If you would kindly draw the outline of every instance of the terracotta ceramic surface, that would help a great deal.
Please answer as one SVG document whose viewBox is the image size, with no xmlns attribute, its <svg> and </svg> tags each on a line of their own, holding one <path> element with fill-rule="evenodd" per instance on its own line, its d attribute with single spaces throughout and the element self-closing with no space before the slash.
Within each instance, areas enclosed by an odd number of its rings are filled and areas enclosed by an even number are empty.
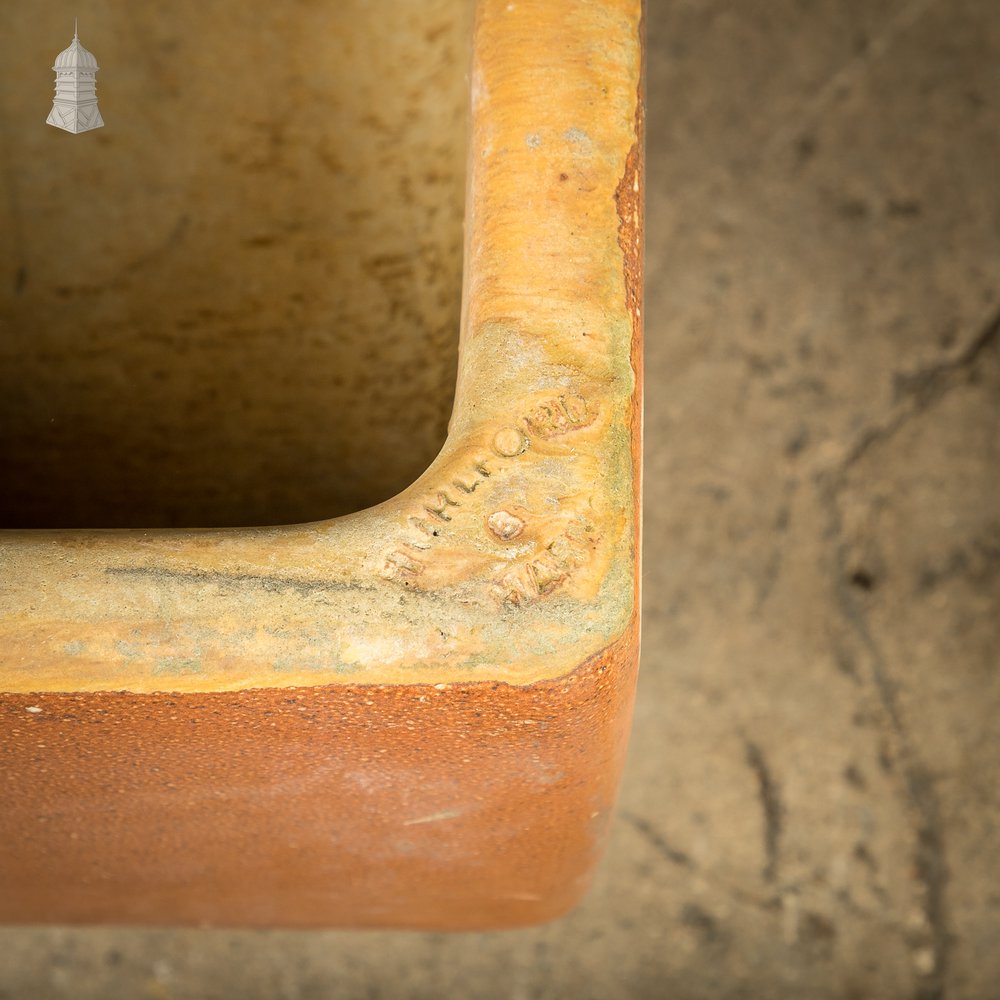
<svg viewBox="0 0 1000 1000">
<path fill-rule="evenodd" d="M 611 809 L 629 721 L 637 652 L 639 516 L 642 143 L 639 0 L 610 0 L 584 8 L 569 2 L 480 0 L 473 33 L 463 295 L 457 388 L 446 443 L 425 473 L 396 497 L 359 513 L 292 526 L 192 530 L 10 531 L 0 536 L 0 701 L 5 807 L 0 816 L 0 917 L 6 920 L 490 928 L 539 921 L 563 912 L 582 894 L 599 851 Z M 377 417 L 372 453 L 390 463 L 422 412 L 405 393 Z M 416 33 L 415 52 L 435 38 Z"/>
</svg>

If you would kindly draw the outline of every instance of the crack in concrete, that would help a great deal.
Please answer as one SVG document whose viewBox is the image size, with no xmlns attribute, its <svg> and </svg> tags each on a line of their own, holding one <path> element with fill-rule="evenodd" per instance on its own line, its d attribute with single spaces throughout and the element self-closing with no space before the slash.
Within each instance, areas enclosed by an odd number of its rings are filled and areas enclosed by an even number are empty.
<svg viewBox="0 0 1000 1000">
<path fill-rule="evenodd" d="M 775 539 L 771 552 L 763 568 L 754 604 L 754 613 L 759 614 L 767 601 L 781 573 L 785 555 L 785 544 L 791 517 L 793 504 L 800 484 L 798 477 L 785 481 L 784 494 L 773 523 L 772 532 Z"/>
<path fill-rule="evenodd" d="M 903 398 L 898 410 L 881 423 L 868 428 L 861 433 L 843 460 L 840 471 L 842 475 L 854 465 L 875 445 L 887 441 L 912 419 L 924 412 L 949 389 L 948 378 L 972 366 L 1000 335 L 1000 304 L 994 304 L 969 344 L 955 356 L 933 364 L 909 374 L 897 375 L 896 382 L 897 398 Z"/>
<path fill-rule="evenodd" d="M 831 536 L 835 543 L 835 590 L 839 609 L 867 654 L 871 665 L 871 676 L 880 704 L 889 721 L 891 735 L 896 746 L 907 800 L 914 815 L 913 832 L 916 842 L 914 857 L 915 874 L 922 890 L 921 908 L 929 928 L 933 961 L 931 968 L 918 983 L 914 1000 L 942 1000 L 945 996 L 945 978 L 950 947 L 950 936 L 946 896 L 948 872 L 944 854 L 943 826 L 939 805 L 931 776 L 919 758 L 898 706 L 897 687 L 892 677 L 884 654 L 848 581 L 847 544 L 837 500 L 848 465 L 845 461 L 835 479 L 818 477 L 817 484 L 822 505 L 827 509 Z"/>
<path fill-rule="evenodd" d="M 763 145 L 765 156 L 786 145 L 804 131 L 818 119 L 832 102 L 849 92 L 868 72 L 876 61 L 885 56 L 895 42 L 925 14 L 939 0 L 914 0 L 887 19 L 882 28 L 861 50 L 831 74 L 803 106 L 800 113 L 788 124 L 778 129 Z"/>
<path fill-rule="evenodd" d="M 764 820 L 764 848 L 765 864 L 761 875 L 765 882 L 772 883 L 776 881 L 780 857 L 780 840 L 782 832 L 784 810 L 781 800 L 779 787 L 759 745 L 744 737 L 744 746 L 746 762 L 757 779 L 759 796 Z"/>
<path fill-rule="evenodd" d="M 619 816 L 630 826 L 665 860 L 674 865 L 688 871 L 692 875 L 714 888 L 725 893 L 738 902 L 767 911 L 778 911 L 781 906 L 781 896 L 774 895 L 766 897 L 730 884 L 699 867 L 688 854 L 672 846 L 653 824 L 643 817 L 623 810 Z"/>
<path fill-rule="evenodd" d="M 646 819 L 633 813 L 623 811 L 620 817 L 638 832 L 656 849 L 659 854 L 672 864 L 687 868 L 694 867 L 692 860 L 687 854 L 671 846 L 662 834 Z"/>
<path fill-rule="evenodd" d="M 886 658 L 854 589 L 849 583 L 849 546 L 845 534 L 839 500 L 850 470 L 876 446 L 886 444 L 911 420 L 924 413 L 957 383 L 953 376 L 972 367 L 1000 337 L 1000 305 L 995 304 L 979 327 L 976 334 L 959 354 L 897 379 L 897 391 L 903 402 L 885 421 L 863 430 L 837 467 L 818 472 L 814 478 L 818 499 L 828 518 L 828 537 L 833 545 L 835 591 L 838 608 L 870 660 L 872 682 L 889 727 L 889 735 L 896 746 L 907 803 L 913 815 L 914 872 L 921 889 L 920 905 L 929 930 L 932 961 L 926 970 L 920 969 L 914 1000 L 943 1000 L 946 994 L 946 977 L 951 944 L 947 899 L 949 874 L 945 854 L 944 824 L 932 774 L 920 758 L 898 704 L 897 689 Z M 924 945 L 911 942 L 912 952 Z"/>
</svg>

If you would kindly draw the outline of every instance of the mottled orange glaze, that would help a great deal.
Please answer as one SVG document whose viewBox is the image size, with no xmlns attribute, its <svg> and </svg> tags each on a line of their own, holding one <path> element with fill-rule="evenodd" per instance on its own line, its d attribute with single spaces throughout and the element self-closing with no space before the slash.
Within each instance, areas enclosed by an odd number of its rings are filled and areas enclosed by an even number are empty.
<svg viewBox="0 0 1000 1000">
<path fill-rule="evenodd" d="M 474 38 L 464 303 L 458 388 L 447 445 L 427 473 L 401 495 L 365 512 L 313 524 L 223 531 L 12 533 L 0 536 L 0 768 L 5 796 L 0 818 L 0 920 L 176 924 L 485 928 L 521 925 L 555 917 L 581 897 L 603 844 L 629 727 L 638 652 L 641 430 L 642 82 L 640 0 L 608 0 L 583 7 L 565 0 L 479 0 Z"/>
</svg>

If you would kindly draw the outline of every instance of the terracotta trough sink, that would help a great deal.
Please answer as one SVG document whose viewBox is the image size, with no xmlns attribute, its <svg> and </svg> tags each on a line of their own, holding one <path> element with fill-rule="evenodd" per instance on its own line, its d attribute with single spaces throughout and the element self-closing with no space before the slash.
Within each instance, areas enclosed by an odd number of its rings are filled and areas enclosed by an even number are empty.
<svg viewBox="0 0 1000 1000">
<path fill-rule="evenodd" d="M 0 921 L 491 929 L 540 922 L 565 912 L 583 895 L 607 833 L 629 726 L 638 650 L 642 140 L 640 0 L 499 0 L 272 5 L 178 2 L 167 13 L 118 0 L 91 23 L 81 10 L 80 37 L 101 63 L 96 85 L 106 127 L 80 136 L 45 127 L 51 59 L 68 40 L 66 24 L 26 11 L 0 41 L 9 198 L 0 206 L 0 515 Z"/>
</svg>

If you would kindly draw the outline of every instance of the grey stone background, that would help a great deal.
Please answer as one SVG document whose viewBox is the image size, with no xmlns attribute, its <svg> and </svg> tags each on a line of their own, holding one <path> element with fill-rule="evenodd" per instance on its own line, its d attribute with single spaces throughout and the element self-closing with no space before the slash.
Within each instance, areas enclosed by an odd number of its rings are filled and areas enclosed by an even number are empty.
<svg viewBox="0 0 1000 1000">
<path fill-rule="evenodd" d="M 997 669 L 1000 565 L 1000 2 L 989 0 L 649 0 L 649 122 L 647 451 L 644 653 L 633 740 L 611 847 L 586 904 L 564 921 L 532 931 L 469 935 L 9 929 L 0 932 L 0 998 L 608 998 L 890 998 L 986 1000 L 1000 996 L 1000 674 Z"/>
</svg>

